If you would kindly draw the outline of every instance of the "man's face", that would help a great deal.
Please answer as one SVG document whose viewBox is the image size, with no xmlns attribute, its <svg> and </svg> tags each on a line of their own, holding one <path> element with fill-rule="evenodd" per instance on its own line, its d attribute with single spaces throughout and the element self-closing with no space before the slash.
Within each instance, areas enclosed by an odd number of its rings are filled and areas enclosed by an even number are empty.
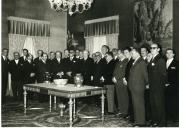
<svg viewBox="0 0 179 128">
<path fill-rule="evenodd" d="M 156 44 L 152 44 L 151 47 L 150 52 L 151 50 L 152 55 L 154 55 L 158 54 L 160 50 Z"/>
<path fill-rule="evenodd" d="M 168 50 L 167 49 L 166 54 L 167 59 L 169 59 L 174 58 L 174 54 L 172 50 Z"/>
<path fill-rule="evenodd" d="M 83 52 L 81 50 L 79 54 L 80 58 L 83 58 Z"/>
<path fill-rule="evenodd" d="M 55 53 L 53 52 L 51 53 L 50 54 L 50 59 L 54 59 L 55 57 Z"/>
<path fill-rule="evenodd" d="M 124 55 L 126 58 L 130 58 L 131 56 L 130 52 L 128 50 L 124 50 Z"/>
<path fill-rule="evenodd" d="M 146 48 L 141 48 L 141 55 L 142 57 L 146 57 L 148 53 Z"/>
<path fill-rule="evenodd" d="M 26 56 L 27 56 L 28 52 L 27 50 L 23 50 L 23 55 Z"/>
<path fill-rule="evenodd" d="M 83 57 L 86 58 L 88 58 L 88 51 L 84 51 L 83 53 Z"/>
<path fill-rule="evenodd" d="M 75 53 L 76 56 L 79 56 L 80 53 L 79 50 L 76 50 Z"/>
<path fill-rule="evenodd" d="M 103 47 L 102 46 L 101 51 L 104 56 L 108 51 L 109 50 L 105 47 Z"/>
<path fill-rule="evenodd" d="M 33 58 L 32 54 L 31 56 L 30 54 L 27 58 L 28 60 L 32 60 Z"/>
<path fill-rule="evenodd" d="M 42 58 L 45 62 L 46 61 L 48 57 L 47 54 L 43 54 Z"/>
<path fill-rule="evenodd" d="M 112 49 L 113 56 L 117 56 L 118 54 L 118 52 L 115 48 L 113 51 Z"/>
<path fill-rule="evenodd" d="M 8 50 L 6 48 L 4 51 L 3 49 L 2 55 L 6 56 L 7 58 L 8 54 Z"/>
<path fill-rule="evenodd" d="M 138 54 L 137 53 L 135 50 L 132 50 L 131 53 L 131 57 L 135 60 L 136 59 Z"/>
<path fill-rule="evenodd" d="M 38 51 L 38 57 L 42 57 L 42 51 Z"/>
<path fill-rule="evenodd" d="M 57 52 L 56 54 L 56 58 L 61 58 L 61 53 Z"/>
<path fill-rule="evenodd" d="M 98 53 L 98 51 L 95 55 L 97 60 L 99 61 L 102 57 L 101 53 Z"/>
<path fill-rule="evenodd" d="M 70 51 L 66 50 L 65 49 L 64 54 L 67 58 L 69 56 L 69 52 Z"/>
<path fill-rule="evenodd" d="M 70 50 L 70 54 L 69 52 L 70 57 L 74 57 L 74 53 L 75 55 L 74 50 Z"/>
<path fill-rule="evenodd" d="M 15 53 L 14 56 L 15 61 L 16 60 L 19 59 L 20 56 L 19 53 Z"/>
</svg>

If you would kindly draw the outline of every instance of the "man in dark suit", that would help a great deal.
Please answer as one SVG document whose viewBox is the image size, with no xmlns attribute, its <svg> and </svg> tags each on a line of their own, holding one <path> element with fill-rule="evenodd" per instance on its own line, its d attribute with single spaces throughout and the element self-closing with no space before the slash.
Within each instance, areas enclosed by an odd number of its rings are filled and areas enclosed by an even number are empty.
<svg viewBox="0 0 179 128">
<path fill-rule="evenodd" d="M 165 113 L 165 96 L 164 98 L 165 91 L 166 73 L 166 64 L 165 60 L 161 57 L 160 53 L 159 55 L 161 49 L 160 45 L 156 43 L 153 43 L 151 46 L 151 52 L 153 57 L 149 64 L 148 65 L 149 78 L 150 96 L 151 109 L 152 115 L 153 126 L 166 126 Z"/>
<path fill-rule="evenodd" d="M 107 103 L 108 113 L 110 114 L 114 114 L 114 113 L 116 109 L 115 103 L 114 100 L 114 93 L 115 89 L 114 84 L 112 81 L 113 73 L 115 66 L 115 61 L 113 60 L 113 56 L 112 52 L 108 52 L 106 53 L 106 57 L 107 65 L 105 67 L 103 75 L 101 79 L 102 79 L 103 82 L 104 80 L 104 85 L 107 89 Z"/>
<path fill-rule="evenodd" d="M 130 70 L 130 73 L 128 83 L 129 88 L 131 92 L 132 98 L 133 108 L 134 114 L 134 118 L 135 126 L 145 126 L 145 102 L 144 97 L 145 87 L 148 82 L 148 78 L 147 65 L 145 61 L 140 57 L 140 51 L 138 49 L 134 48 L 133 48 L 131 52 L 133 60 L 134 60 L 133 64 Z"/>
<path fill-rule="evenodd" d="M 17 100 L 22 100 L 23 98 L 23 80 L 22 69 L 23 65 L 22 61 L 19 60 L 20 56 L 18 52 L 14 52 L 13 55 L 14 55 L 14 59 L 10 61 L 10 65 L 9 65 L 11 76 L 11 82 L 12 80 L 11 84 L 12 84 L 13 95 L 16 101 Z"/>
<path fill-rule="evenodd" d="M 177 108 L 178 107 L 177 100 L 178 102 L 177 97 L 177 75 L 178 77 L 177 69 L 178 71 L 177 63 L 178 63 L 175 59 L 175 54 L 174 50 L 169 48 L 169 49 L 166 50 L 166 56 L 167 60 L 166 64 L 167 76 L 167 83 L 165 89 L 165 95 L 166 101 L 165 99 L 166 109 L 166 116 L 167 120 L 171 120 L 175 122 L 177 119 L 177 111 L 178 113 Z"/>
<path fill-rule="evenodd" d="M 128 113 L 129 100 L 127 86 L 123 84 L 123 80 L 125 77 L 125 72 L 128 61 L 128 60 L 129 59 L 125 58 L 123 50 L 118 50 L 118 56 L 120 60 L 116 63 L 115 68 L 113 74 L 114 78 L 113 76 L 113 81 L 115 84 L 115 86 L 117 98 L 118 111 L 122 114 L 122 117 L 126 117 Z"/>
<path fill-rule="evenodd" d="M 83 75 L 84 79 L 84 84 L 86 85 L 90 85 L 93 83 L 91 83 L 93 75 L 93 71 L 94 63 L 93 59 L 89 57 L 89 51 L 85 50 L 84 49 L 83 54 L 84 58 L 83 59 L 81 67 L 80 67 L 82 75 Z"/>
<path fill-rule="evenodd" d="M 38 57 L 34 59 L 34 63 L 36 64 L 40 62 L 43 54 L 43 50 L 39 50 L 38 49 L 37 54 Z"/>
<path fill-rule="evenodd" d="M 1 87 L 2 91 L 2 96 L 1 94 L 2 98 L 2 103 L 6 102 L 5 101 L 5 97 L 8 84 L 8 78 L 9 66 L 9 62 L 10 62 L 8 58 L 8 51 L 9 53 L 8 49 L 4 48 L 3 50 L 2 48 L 2 51 L 1 64 L 2 62 L 1 67 L 2 72 L 1 73 L 2 77 L 1 78 L 2 82 L 1 86 L 2 85 Z"/>
<path fill-rule="evenodd" d="M 149 88 L 146 88 L 145 91 L 145 105 L 146 115 L 146 119 L 148 122 L 151 118 L 151 115 L 150 102 Z M 143 45 L 140 49 L 141 56 L 146 63 L 148 66 L 148 63 L 151 61 L 148 61 L 148 56 L 149 52 L 148 47 Z"/>
<path fill-rule="evenodd" d="M 105 45 L 104 44 L 101 48 L 102 58 L 103 63 L 107 63 L 106 61 L 106 57 L 105 59 L 106 56 L 106 53 L 109 52 L 110 48 L 109 50 L 109 46 Z"/>
<path fill-rule="evenodd" d="M 62 53 L 60 51 L 56 51 L 55 55 L 56 53 L 56 59 L 55 57 L 53 65 L 51 65 L 52 68 L 53 66 L 52 71 L 54 75 L 54 79 L 59 78 L 64 78 L 64 68 L 65 64 L 64 66 L 62 58 Z"/>
<path fill-rule="evenodd" d="M 117 64 L 118 60 L 119 62 L 118 55 L 118 49 L 117 48 L 113 48 L 112 50 L 113 56 L 113 58 Z"/>
<path fill-rule="evenodd" d="M 27 61 L 28 50 L 27 49 L 23 49 L 23 56 L 22 56 L 18 59 L 22 62 L 20 63 L 25 63 L 23 62 Z"/>
<path fill-rule="evenodd" d="M 124 49 L 124 53 L 125 57 L 129 60 L 128 61 L 125 72 L 125 78 L 123 80 L 123 84 L 126 85 L 127 85 L 127 83 L 129 78 L 130 70 L 130 69 L 132 66 L 134 60 L 132 59 L 131 55 L 130 51 L 131 53 L 131 48 L 129 47 L 125 47 Z M 134 121 L 133 117 L 134 119 L 133 114 L 133 109 L 132 100 L 131 93 L 128 87 L 129 86 L 127 86 L 128 90 L 129 100 L 129 105 L 128 114 L 130 115 L 125 117 L 131 119 L 129 120 L 133 122 Z"/>
<path fill-rule="evenodd" d="M 75 55 L 75 54 L 74 50 L 70 50 L 69 56 L 66 60 L 62 60 L 66 62 L 64 62 L 65 65 L 65 69 L 64 67 L 65 71 L 65 74 L 69 80 L 69 83 L 74 83 L 74 77 L 76 74 L 77 73 L 81 72 L 80 71 L 78 67 L 78 59 L 76 59 L 74 55 Z"/>
<path fill-rule="evenodd" d="M 102 60 L 102 54 L 100 52 L 96 52 L 96 59 L 97 59 L 94 65 L 93 76 L 93 82 L 94 86 L 102 86 L 102 83 L 100 79 L 102 77 L 105 65 L 107 64 L 103 62 L 105 61 Z"/>
</svg>

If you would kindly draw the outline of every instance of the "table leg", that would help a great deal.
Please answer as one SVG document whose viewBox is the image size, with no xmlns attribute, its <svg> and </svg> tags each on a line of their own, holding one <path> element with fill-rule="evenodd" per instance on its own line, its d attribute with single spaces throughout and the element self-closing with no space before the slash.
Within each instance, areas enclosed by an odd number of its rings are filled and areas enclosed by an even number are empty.
<svg viewBox="0 0 179 128">
<path fill-rule="evenodd" d="M 49 112 L 51 112 L 51 106 L 52 108 L 51 101 L 51 95 L 49 95 Z"/>
<path fill-rule="evenodd" d="M 73 121 L 73 116 L 72 118 L 73 114 L 73 103 L 72 98 L 69 98 L 69 115 L 70 127 L 72 127 Z"/>
<path fill-rule="evenodd" d="M 56 96 L 54 96 L 54 108 L 56 111 Z"/>
<path fill-rule="evenodd" d="M 76 116 L 76 102 L 74 97 L 73 102 L 73 118 L 77 117 Z"/>
<path fill-rule="evenodd" d="M 101 101 L 101 105 L 102 109 L 101 107 L 102 111 L 101 115 L 102 113 L 102 123 L 104 123 L 104 104 L 105 100 L 104 102 L 105 98 L 103 90 L 102 92 Z"/>
<path fill-rule="evenodd" d="M 24 114 L 26 114 L 27 104 L 27 92 L 25 88 L 24 89 Z"/>
</svg>

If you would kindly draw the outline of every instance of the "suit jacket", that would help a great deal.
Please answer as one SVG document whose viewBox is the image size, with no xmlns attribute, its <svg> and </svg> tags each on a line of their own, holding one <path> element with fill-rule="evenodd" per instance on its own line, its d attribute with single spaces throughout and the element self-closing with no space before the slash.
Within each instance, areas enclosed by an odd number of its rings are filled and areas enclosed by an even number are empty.
<svg viewBox="0 0 179 128">
<path fill-rule="evenodd" d="M 157 55 L 153 60 L 152 59 L 148 65 L 149 81 L 150 90 L 153 91 L 159 91 L 163 89 L 164 89 L 166 81 L 166 64 L 165 60 L 160 56 L 162 55 Z"/>
<path fill-rule="evenodd" d="M 38 58 L 40 57 L 38 57 L 34 59 L 34 63 L 35 65 L 41 61 L 42 60 Z"/>
<path fill-rule="evenodd" d="M 101 83 L 100 79 L 103 75 L 104 70 L 106 65 L 106 62 L 105 61 L 101 59 L 98 63 L 96 61 L 94 65 L 93 76 L 93 81 L 94 85 L 99 86 L 101 85 Z"/>
<path fill-rule="evenodd" d="M 20 62 L 24 64 L 27 60 L 25 58 L 25 61 L 22 55 L 19 59 Z"/>
<path fill-rule="evenodd" d="M 36 66 L 36 74 L 37 82 L 40 83 L 44 82 L 44 78 L 45 72 L 47 72 L 51 73 L 51 67 L 50 69 L 51 66 L 48 60 L 45 64 L 43 61 L 40 61 Z"/>
<path fill-rule="evenodd" d="M 84 83 L 86 84 L 90 84 L 91 80 L 91 76 L 93 75 L 94 63 L 93 59 L 89 57 L 88 56 L 87 60 L 82 59 L 84 60 L 82 60 L 82 64 L 80 68 L 78 69 L 81 69 L 81 72 L 84 78 Z"/>
<path fill-rule="evenodd" d="M 177 64 L 178 62 L 174 59 L 170 64 L 167 70 L 167 83 L 173 86 L 176 86 L 177 84 L 177 75 L 178 77 L 177 73 L 178 67 L 177 69 Z"/>
<path fill-rule="evenodd" d="M 73 76 L 78 72 L 79 72 L 78 66 L 79 60 L 74 57 L 71 61 L 70 58 L 68 58 L 64 61 L 63 59 L 64 63 L 65 66 L 64 67 L 65 72 L 67 72 L 71 71 L 72 72 L 72 76 Z"/>
<path fill-rule="evenodd" d="M 126 81 L 128 81 L 130 72 L 130 68 L 131 68 L 134 61 L 132 58 L 129 60 L 128 59 L 128 63 L 126 67 L 126 68 L 125 72 L 126 70 L 125 75 Z"/>
<path fill-rule="evenodd" d="M 108 63 L 107 64 L 105 67 L 103 74 L 104 80 L 105 78 L 104 83 L 105 85 L 109 85 L 113 84 L 112 79 L 115 66 L 115 62 L 113 59 Z"/>
<path fill-rule="evenodd" d="M 8 79 L 8 75 L 9 67 L 10 60 L 8 58 L 6 61 L 2 58 L 4 57 L 1 57 L 1 64 L 2 62 L 1 66 L 2 74 L 2 79 Z"/>
<path fill-rule="evenodd" d="M 56 77 L 56 74 L 60 72 L 64 72 L 64 68 L 65 66 L 63 60 L 61 59 L 59 63 L 57 59 L 54 59 L 52 65 L 51 64 L 53 75 L 54 73 L 54 77 Z"/>
<path fill-rule="evenodd" d="M 25 63 L 24 61 L 24 66 L 21 68 L 23 68 L 22 72 L 25 84 L 26 83 L 34 83 L 35 81 L 35 77 L 30 77 L 31 72 L 32 73 L 35 73 L 35 65 L 33 61 L 30 63 L 27 61 Z"/>
<path fill-rule="evenodd" d="M 117 84 L 121 84 L 119 85 L 123 84 L 123 79 L 125 76 L 125 74 L 126 70 L 125 72 L 128 61 L 128 59 L 127 58 L 122 61 L 119 61 L 116 63 L 115 68 L 113 74 L 113 75 L 116 79 L 117 80 Z"/>
<path fill-rule="evenodd" d="M 148 82 L 148 74 L 146 62 L 140 57 L 138 60 L 135 61 L 130 70 L 129 78 L 128 83 L 130 89 L 134 91 L 143 91 L 145 90 L 145 86 Z"/>
<path fill-rule="evenodd" d="M 22 82 L 24 78 L 22 70 L 23 70 L 23 63 L 19 60 L 18 64 L 15 63 L 15 60 L 11 60 L 10 63 L 9 68 L 11 75 L 11 80 L 16 82 L 21 81 Z"/>
</svg>

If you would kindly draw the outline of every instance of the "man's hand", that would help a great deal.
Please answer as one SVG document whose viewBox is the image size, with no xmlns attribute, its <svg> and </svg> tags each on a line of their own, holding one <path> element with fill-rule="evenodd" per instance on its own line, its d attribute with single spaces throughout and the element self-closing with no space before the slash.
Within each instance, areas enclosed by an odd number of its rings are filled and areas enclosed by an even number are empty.
<svg viewBox="0 0 179 128">
<path fill-rule="evenodd" d="M 123 84 L 127 86 L 127 82 L 125 78 L 123 78 Z"/>
<path fill-rule="evenodd" d="M 112 78 L 113 83 L 117 83 L 117 81 L 115 77 Z"/>
<path fill-rule="evenodd" d="M 35 75 L 35 73 L 30 73 L 30 77 L 34 77 Z"/>
<path fill-rule="evenodd" d="M 72 72 L 70 71 L 66 73 L 70 78 L 72 76 Z"/>
</svg>

